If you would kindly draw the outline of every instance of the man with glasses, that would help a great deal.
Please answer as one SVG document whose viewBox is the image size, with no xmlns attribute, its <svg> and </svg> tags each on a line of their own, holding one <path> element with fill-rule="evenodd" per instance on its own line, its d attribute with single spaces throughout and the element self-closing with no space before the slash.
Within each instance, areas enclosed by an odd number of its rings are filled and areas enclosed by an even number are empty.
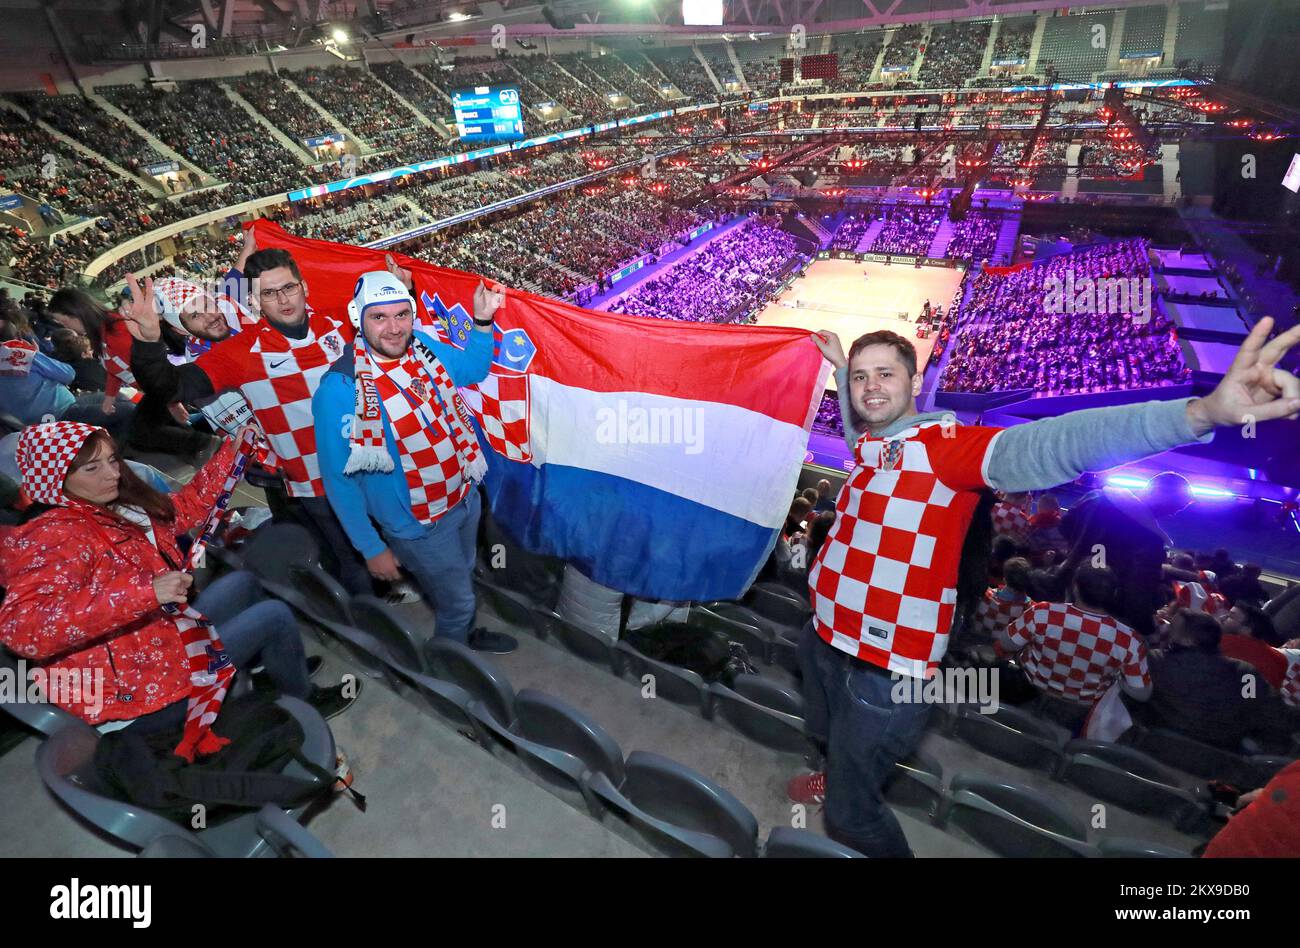
<svg viewBox="0 0 1300 948">
<path fill-rule="evenodd" d="M 338 556 L 338 577 L 351 594 L 372 593 L 370 576 L 329 506 L 320 472 L 312 414 L 312 398 L 323 375 L 353 338 L 351 322 L 313 311 L 308 304 L 308 288 L 290 252 L 275 247 L 250 254 L 242 271 L 249 287 L 249 302 L 262 321 L 217 343 L 190 364 L 171 365 L 160 337 L 160 315 L 151 279 L 142 291 L 133 278 L 127 278 L 133 300 L 126 314 L 134 340 L 131 352 L 131 367 L 141 387 L 169 400 L 193 404 L 227 390 L 239 390 L 249 405 L 278 460 L 287 493 L 284 511 L 316 533 L 324 557 Z M 413 279 L 389 257 L 389 271 L 410 289 Z"/>
</svg>

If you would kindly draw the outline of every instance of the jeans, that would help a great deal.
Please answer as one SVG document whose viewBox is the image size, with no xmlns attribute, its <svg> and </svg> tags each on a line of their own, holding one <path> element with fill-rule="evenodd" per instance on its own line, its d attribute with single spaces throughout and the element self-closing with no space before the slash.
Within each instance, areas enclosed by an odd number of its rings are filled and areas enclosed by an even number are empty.
<svg viewBox="0 0 1300 948">
<path fill-rule="evenodd" d="M 902 703 L 892 700 L 897 678 L 886 670 L 857 659 L 822 641 L 809 621 L 797 649 L 802 672 L 806 728 L 810 734 L 827 742 L 826 781 L 824 817 L 828 836 L 868 856 L 879 858 L 912 856 L 910 847 L 895 816 L 883 800 L 883 786 L 893 773 L 896 763 L 910 755 L 922 737 L 931 707 L 921 702 Z"/>
<path fill-rule="evenodd" d="M 424 535 L 414 539 L 403 539 L 386 535 L 386 539 L 401 565 L 413 575 L 435 610 L 436 635 L 465 644 L 474 626 L 476 603 L 472 577 L 476 555 L 476 541 L 481 509 L 480 495 L 476 487 L 459 503 L 435 522 L 424 526 Z"/>
<path fill-rule="evenodd" d="M 294 615 L 282 601 L 263 599 L 261 588 L 254 576 L 246 571 L 238 571 L 221 577 L 210 584 L 194 601 L 194 607 L 212 621 L 237 672 L 245 674 L 261 663 L 267 677 L 281 694 L 306 699 L 311 692 L 305 653 Z M 141 718 L 132 723 L 133 732 L 140 733 L 180 729 L 184 723 L 189 698 L 185 698 Z"/>
</svg>

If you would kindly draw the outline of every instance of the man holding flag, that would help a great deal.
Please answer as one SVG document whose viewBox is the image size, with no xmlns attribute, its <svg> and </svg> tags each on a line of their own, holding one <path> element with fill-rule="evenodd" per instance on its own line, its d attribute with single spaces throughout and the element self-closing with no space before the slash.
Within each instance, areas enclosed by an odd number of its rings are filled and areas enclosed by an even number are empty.
<svg viewBox="0 0 1300 948">
<path fill-rule="evenodd" d="M 435 609 L 438 636 L 497 654 L 511 652 L 518 644 L 509 636 L 474 627 L 476 604 L 472 579 L 481 502 L 477 487 L 487 470 L 487 462 L 457 388 L 485 380 L 493 360 L 493 316 L 504 303 L 504 287 L 477 285 L 473 300 L 473 328 L 461 349 L 414 331 L 416 303 L 407 285 L 390 271 L 373 270 L 358 278 L 347 310 L 355 337 L 326 373 L 312 401 L 316 441 L 326 495 L 346 534 L 374 577 L 397 581 L 401 565 L 412 573 Z"/>
</svg>

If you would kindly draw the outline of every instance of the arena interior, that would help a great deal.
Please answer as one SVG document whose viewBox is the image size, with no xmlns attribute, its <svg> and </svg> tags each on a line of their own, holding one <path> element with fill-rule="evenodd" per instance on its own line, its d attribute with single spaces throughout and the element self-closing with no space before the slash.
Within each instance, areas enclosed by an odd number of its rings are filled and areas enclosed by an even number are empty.
<svg viewBox="0 0 1300 948">
<path fill-rule="evenodd" d="M 221 345 L 163 317 L 168 359 L 144 366 L 131 286 L 199 286 L 225 300 L 233 339 L 262 331 L 243 267 L 264 252 L 245 228 L 261 218 L 295 236 L 382 250 L 603 314 L 687 323 L 835 332 L 845 348 L 865 333 L 892 331 L 915 347 L 918 411 L 1005 436 L 1068 413 L 1210 397 L 1233 384 L 1234 361 L 1300 321 L 1300 10 L 1280 0 L 1187 0 L 1048 9 L 1032 3 L 835 0 L 461 2 L 450 0 L 0 0 L 0 415 L 2 671 L 11 678 L 0 715 L 0 853 L 12 857 L 331 855 L 359 857 L 915 856 L 923 858 L 1300 856 L 1300 421 L 1253 419 L 1171 447 L 1151 433 L 1146 456 L 995 496 L 987 469 L 969 527 L 947 538 L 977 570 L 931 650 L 935 706 L 874 784 L 844 761 L 860 732 L 813 725 L 807 649 L 829 649 L 815 576 L 865 463 L 832 374 L 809 417 L 805 461 L 751 586 L 734 601 L 645 601 L 598 583 L 492 517 L 488 487 L 467 486 L 480 500 L 470 639 L 442 643 L 444 591 L 376 572 L 349 587 L 338 497 L 287 493 L 288 469 L 250 462 L 216 537 L 158 538 L 107 501 L 98 507 L 148 550 L 145 560 L 50 555 L 55 520 L 93 552 L 98 534 L 67 519 L 93 502 L 34 487 L 58 446 L 35 429 L 73 421 L 108 428 L 135 478 L 180 511 L 226 434 L 183 385 Z M 307 755 L 346 769 L 350 787 L 224 814 L 210 826 L 139 804 L 104 776 L 102 752 L 182 669 L 156 669 L 185 598 L 224 581 L 220 613 L 231 626 L 276 603 L 278 650 L 320 658 L 307 701 L 293 700 Z M 142 632 L 155 636 L 113 664 L 120 710 L 105 722 L 54 701 L 24 700 L 25 674 Z M 1300 346 L 1280 346 L 1257 381 L 1258 403 L 1291 392 Z M 504 91 L 505 123 L 459 110 L 466 95 Z M 269 650 L 241 666 L 266 668 L 237 694 L 283 692 Z M 615 533 L 643 513 L 612 503 L 593 509 Z M 60 586 L 43 572 L 94 567 L 93 578 Z M 877 666 L 838 650 L 851 683 Z M 149 684 L 134 711 L 120 698 L 126 679 Z M 207 545 L 193 571 L 170 561 L 194 543 Z M 997 681 L 993 705 L 954 686 Z M 154 576 L 194 586 L 169 601 Z"/>
</svg>

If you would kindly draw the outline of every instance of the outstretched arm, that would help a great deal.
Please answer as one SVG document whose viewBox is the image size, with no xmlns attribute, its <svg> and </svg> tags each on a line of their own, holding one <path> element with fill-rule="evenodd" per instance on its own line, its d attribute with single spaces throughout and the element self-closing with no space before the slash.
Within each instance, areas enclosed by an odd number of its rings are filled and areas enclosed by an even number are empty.
<svg viewBox="0 0 1300 948">
<path fill-rule="evenodd" d="M 1216 428 L 1270 420 L 1300 418 L 1300 379 L 1276 366 L 1279 360 L 1300 341 L 1300 325 L 1267 342 L 1274 320 L 1264 317 L 1244 341 L 1231 367 L 1214 391 L 1206 397 L 1084 410 L 1009 428 L 1000 433 L 990 447 L 986 478 L 991 487 L 1010 491 L 1047 488 L 1071 481 L 1087 471 L 1102 469 L 1195 442 L 1209 442 Z"/>
<path fill-rule="evenodd" d="M 837 334 L 829 331 L 820 331 L 812 334 L 812 339 L 824 356 L 834 366 L 837 392 L 845 441 L 851 451 L 855 448 L 857 441 L 865 431 L 865 426 L 860 423 L 852 408 L 848 372 L 848 362 Z"/>
</svg>

